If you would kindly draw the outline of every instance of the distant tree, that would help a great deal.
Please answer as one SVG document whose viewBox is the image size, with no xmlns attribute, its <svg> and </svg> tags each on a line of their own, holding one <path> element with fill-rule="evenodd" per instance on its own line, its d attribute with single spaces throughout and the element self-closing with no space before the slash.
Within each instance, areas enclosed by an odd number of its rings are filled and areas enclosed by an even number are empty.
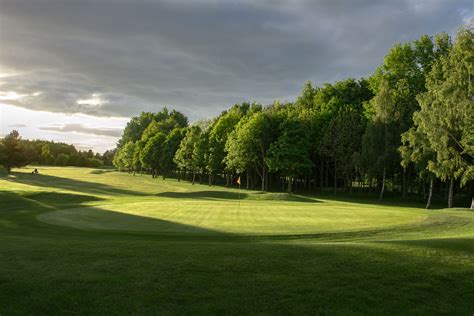
<svg viewBox="0 0 474 316">
<path fill-rule="evenodd" d="M 108 150 L 103 153 L 102 158 L 103 162 L 105 166 L 112 166 L 113 164 L 113 159 L 115 155 L 116 151 L 116 149 L 112 149 L 114 150 Z"/>
<path fill-rule="evenodd" d="M 55 161 L 55 165 L 60 166 L 65 166 L 67 165 L 69 160 L 69 156 L 63 153 L 60 153 L 57 157 Z"/>
<path fill-rule="evenodd" d="M 47 143 L 43 145 L 41 149 L 41 163 L 48 165 L 53 165 L 55 161 L 54 156 L 51 154 L 50 145 Z"/>
<path fill-rule="evenodd" d="M 2 139 L 0 143 L 0 164 L 3 165 L 7 172 L 7 173 L 11 173 L 11 168 L 19 168 L 27 165 L 29 162 L 25 149 L 18 131 L 14 130 Z"/>
</svg>

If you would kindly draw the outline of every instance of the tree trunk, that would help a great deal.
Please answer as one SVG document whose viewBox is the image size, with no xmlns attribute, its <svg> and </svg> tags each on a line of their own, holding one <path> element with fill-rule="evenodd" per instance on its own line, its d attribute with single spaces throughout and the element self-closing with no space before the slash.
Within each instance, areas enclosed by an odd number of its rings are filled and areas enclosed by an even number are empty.
<svg viewBox="0 0 474 316">
<path fill-rule="evenodd" d="M 432 176 L 430 179 L 430 183 L 428 199 L 427 200 L 426 209 L 429 209 L 431 205 L 432 196 L 433 190 L 433 183 L 434 181 Z"/>
<path fill-rule="evenodd" d="M 250 172 L 247 168 L 246 175 L 246 190 L 249 190 L 250 182 Z"/>
<path fill-rule="evenodd" d="M 208 177 L 208 182 L 209 186 L 212 186 L 212 174 L 213 173 L 209 172 Z"/>
<path fill-rule="evenodd" d="M 426 185 L 424 180 L 423 178 L 422 184 L 423 200 L 426 200 Z M 430 179 L 430 187 L 431 185 L 431 177 Z"/>
<path fill-rule="evenodd" d="M 192 185 L 196 184 L 195 183 L 195 176 L 196 172 L 194 170 L 192 173 Z"/>
<path fill-rule="evenodd" d="M 265 191 L 265 187 L 266 181 L 265 183 L 266 177 L 266 169 L 264 165 L 262 169 L 261 184 L 261 191 Z"/>
<path fill-rule="evenodd" d="M 323 191 L 324 183 L 324 162 L 321 158 L 320 167 L 320 189 L 321 193 Z"/>
<path fill-rule="evenodd" d="M 335 157 L 334 158 L 334 195 L 338 194 L 337 193 L 337 165 Z"/>
<path fill-rule="evenodd" d="M 453 199 L 454 191 L 453 193 L 454 185 L 454 178 L 451 178 L 449 186 L 448 203 L 448 208 L 452 208 L 453 206 Z"/>
<path fill-rule="evenodd" d="M 385 188 L 386 176 L 386 171 L 385 166 L 383 170 L 382 184 L 380 193 L 379 197 L 379 201 L 382 201 L 383 196 Z"/>
<path fill-rule="evenodd" d="M 406 199 L 407 193 L 407 186 L 406 175 L 406 171 L 404 167 L 403 172 L 402 193 L 402 199 Z"/>
<path fill-rule="evenodd" d="M 326 168 L 325 172 L 326 170 L 325 179 L 325 187 L 329 187 L 328 179 L 329 177 L 329 161 L 326 161 Z"/>
<path fill-rule="evenodd" d="M 352 171 L 350 172 L 349 183 L 349 191 L 351 195 L 352 193 L 352 186 L 353 188 L 352 183 Z"/>
</svg>

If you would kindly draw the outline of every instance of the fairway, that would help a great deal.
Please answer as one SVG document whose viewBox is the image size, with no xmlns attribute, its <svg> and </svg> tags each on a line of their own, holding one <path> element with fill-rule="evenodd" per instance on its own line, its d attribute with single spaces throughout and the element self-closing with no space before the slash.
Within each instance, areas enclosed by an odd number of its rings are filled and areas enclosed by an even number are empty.
<svg viewBox="0 0 474 316">
<path fill-rule="evenodd" d="M 32 169 L 24 168 L 0 179 L 0 314 L 105 314 L 155 313 L 270 314 L 326 313 L 345 314 L 376 313 L 403 314 L 472 314 L 474 310 L 474 212 L 467 209 L 425 210 L 421 204 L 380 204 L 365 198 L 352 199 L 347 195 L 335 198 L 330 195 L 294 195 L 241 190 L 151 178 L 146 175 L 133 175 L 102 169 L 63 167 L 41 167 L 38 175 L 31 174 Z"/>
</svg>

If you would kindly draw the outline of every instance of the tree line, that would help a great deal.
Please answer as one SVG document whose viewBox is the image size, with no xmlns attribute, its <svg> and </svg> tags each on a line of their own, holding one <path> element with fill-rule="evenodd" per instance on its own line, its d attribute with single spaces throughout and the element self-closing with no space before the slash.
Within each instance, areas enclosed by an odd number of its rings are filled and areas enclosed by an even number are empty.
<svg viewBox="0 0 474 316">
<path fill-rule="evenodd" d="M 474 174 L 474 123 L 473 89 L 474 51 L 472 26 L 459 29 L 454 42 L 446 32 L 432 37 L 425 35 L 412 42 L 398 43 L 391 48 L 381 64 L 369 78 L 348 79 L 316 87 L 307 81 L 295 102 L 275 102 L 266 106 L 255 103 L 236 104 L 212 120 L 197 122 L 191 125 L 182 113 L 164 108 L 160 113 L 144 112 L 130 120 L 123 132 L 113 162 L 118 169 L 132 172 L 148 172 L 153 176 L 174 177 L 200 183 L 232 185 L 238 175 L 246 189 L 298 191 L 343 191 L 362 190 L 377 193 L 381 201 L 389 190 L 405 197 L 409 194 L 421 196 L 430 208 L 433 193 L 446 193 L 449 207 L 453 206 L 454 189 L 472 194 Z"/>
<path fill-rule="evenodd" d="M 113 166 L 112 161 L 115 154 L 115 150 L 110 150 L 103 153 L 105 154 L 95 153 L 92 150 L 84 151 L 77 150 L 74 145 L 51 141 L 41 140 L 28 140 L 22 139 L 18 131 L 14 130 L 0 140 L 0 165 L 3 165 L 7 172 L 10 173 L 12 168 L 19 168 L 31 164 L 58 166 L 96 167 L 109 166 Z"/>
</svg>

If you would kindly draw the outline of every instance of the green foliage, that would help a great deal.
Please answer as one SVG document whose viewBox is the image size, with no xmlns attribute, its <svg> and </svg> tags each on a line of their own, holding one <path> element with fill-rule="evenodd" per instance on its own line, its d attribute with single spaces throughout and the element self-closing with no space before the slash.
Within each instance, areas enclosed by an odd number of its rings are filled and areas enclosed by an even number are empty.
<svg viewBox="0 0 474 316">
<path fill-rule="evenodd" d="M 446 179 L 450 173 L 464 184 L 472 179 L 472 130 L 472 97 L 466 84 L 471 78 L 471 43 L 459 34 L 454 48 L 446 32 L 432 37 L 425 35 L 412 42 L 395 44 L 388 52 L 383 62 L 369 79 L 347 79 L 315 87 L 308 80 L 294 103 L 276 101 L 265 107 L 255 103 L 236 104 L 213 120 L 198 121 L 188 128 L 186 116 L 165 108 L 157 113 L 144 112 L 130 120 L 119 143 L 113 162 L 120 169 L 148 171 L 153 174 L 160 169 L 164 174 L 178 169 L 208 175 L 210 185 L 214 178 L 224 180 L 230 186 L 236 174 L 246 178 L 247 188 L 261 186 L 262 191 L 280 186 L 274 182 L 291 181 L 303 182 L 304 189 L 309 190 L 319 183 L 320 189 L 333 185 L 336 193 L 339 184 L 344 183 L 344 189 L 352 190 L 354 181 L 359 181 L 359 187 L 371 186 L 375 178 L 383 193 L 386 182 L 391 184 L 392 193 L 400 189 L 405 197 L 408 185 L 420 195 L 420 185 L 415 183 L 419 177 Z M 449 145 L 432 147 L 430 138 L 417 127 L 425 110 L 420 108 L 420 103 L 435 104 L 432 98 L 445 105 L 437 115 L 451 111 L 456 114 L 444 116 L 450 120 L 447 128 L 452 135 L 443 138 L 441 127 L 435 136 Z M 453 153 L 451 141 L 458 147 Z M 443 124 L 438 122 L 432 128 L 436 129 Z"/>
<path fill-rule="evenodd" d="M 163 155 L 164 145 L 166 139 L 166 135 L 162 132 L 158 132 L 158 133 L 148 139 L 143 149 L 139 151 L 141 164 L 146 167 L 150 168 L 154 170 L 157 170 L 161 168 L 161 164 L 160 163 Z"/>
<path fill-rule="evenodd" d="M 265 161 L 268 165 L 270 171 L 276 171 L 289 178 L 289 184 L 288 191 L 292 193 L 291 184 L 294 178 L 305 173 L 312 167 L 312 163 L 309 158 L 310 146 L 310 142 L 308 128 L 305 124 L 297 120 L 291 119 L 283 121 L 280 127 L 280 136 L 275 142 L 271 144 Z"/>
<path fill-rule="evenodd" d="M 126 170 L 130 171 L 133 167 L 133 159 L 135 147 L 135 143 L 133 141 L 129 141 L 120 148 L 117 151 L 114 157 L 113 162 L 115 166 L 121 170 Z"/>
<path fill-rule="evenodd" d="M 203 146 L 204 142 L 200 140 L 202 132 L 198 126 L 190 126 L 187 130 L 185 135 L 179 146 L 178 150 L 176 152 L 174 161 L 181 170 L 187 170 L 193 172 L 197 172 L 201 168 L 205 167 L 205 161 L 203 161 L 204 151 L 201 146 Z"/>
<path fill-rule="evenodd" d="M 442 56 L 433 66 L 432 70 L 427 78 L 427 92 L 420 94 L 418 98 L 421 108 L 414 116 L 415 127 L 406 136 L 410 150 L 415 153 L 421 152 L 429 152 L 428 169 L 444 180 L 453 178 L 460 179 L 463 185 L 474 178 L 474 111 L 473 100 L 474 83 L 471 78 L 474 68 L 474 36 L 471 29 L 463 29 L 458 34 L 454 45 L 447 56 Z M 417 162 L 416 154 L 411 160 Z"/>
<path fill-rule="evenodd" d="M 60 166 L 65 166 L 67 165 L 69 160 L 69 156 L 63 153 L 62 153 L 58 155 L 55 162 L 55 165 Z"/>
<path fill-rule="evenodd" d="M 0 164 L 4 166 L 8 173 L 10 173 L 11 169 L 15 167 L 22 167 L 27 165 L 29 161 L 28 158 L 27 153 L 19 135 L 18 131 L 14 130 L 1 139 L 0 145 Z"/>
</svg>

